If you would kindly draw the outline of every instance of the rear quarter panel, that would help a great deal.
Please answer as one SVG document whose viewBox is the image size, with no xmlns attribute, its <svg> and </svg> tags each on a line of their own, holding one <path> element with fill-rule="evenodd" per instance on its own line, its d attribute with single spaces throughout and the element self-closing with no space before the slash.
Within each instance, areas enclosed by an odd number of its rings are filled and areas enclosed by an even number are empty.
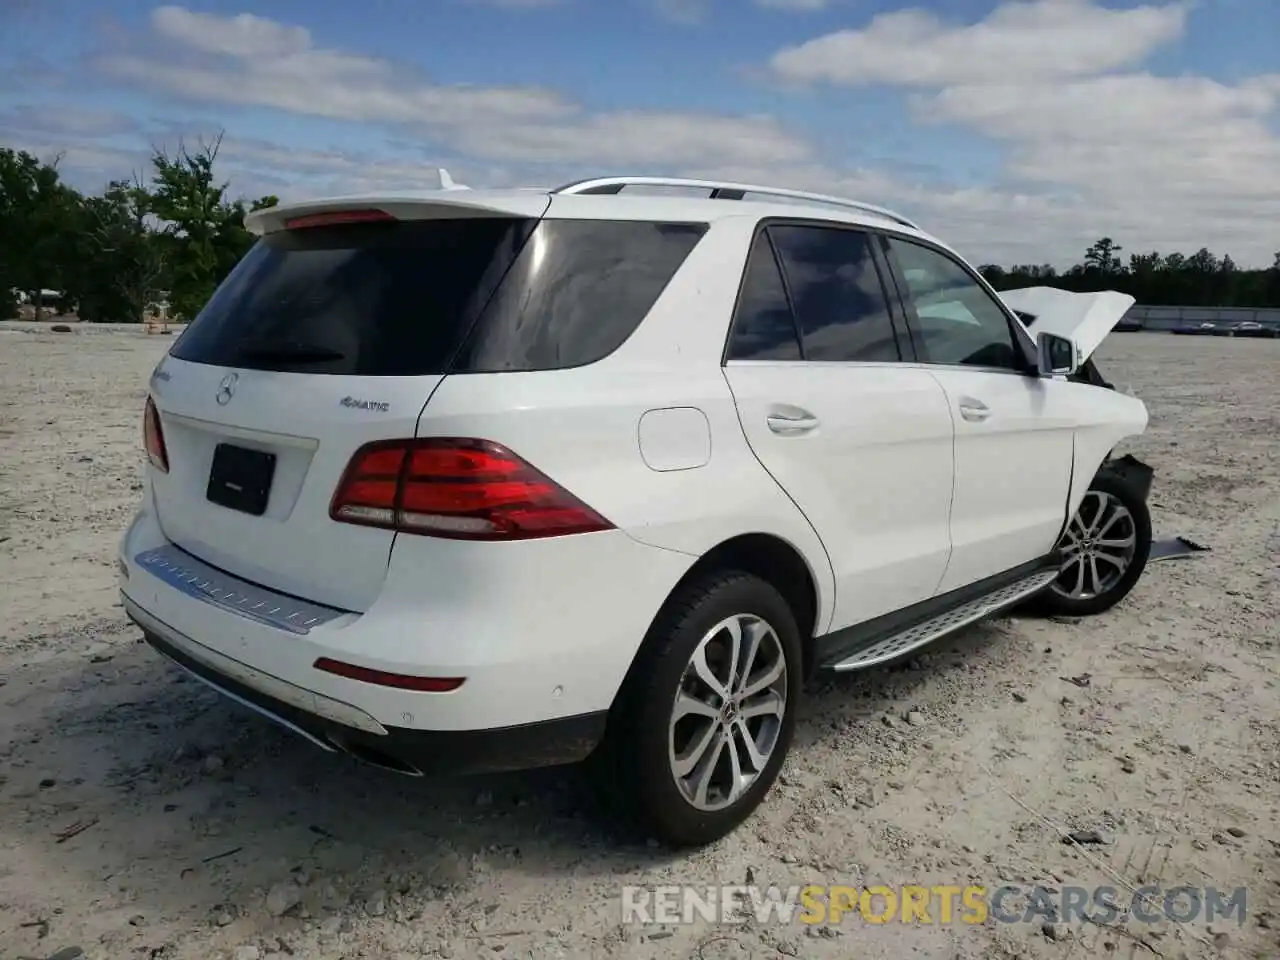
<svg viewBox="0 0 1280 960">
<path fill-rule="evenodd" d="M 427 405 L 418 424 L 419 436 L 476 436 L 502 443 L 595 509 L 638 542 L 699 558 L 727 539 L 750 533 L 770 534 L 794 546 L 808 564 L 818 592 L 817 630 L 822 633 L 831 615 L 834 585 L 827 555 L 807 519 L 758 462 L 746 441 L 720 362 L 756 217 L 745 214 L 716 220 L 639 327 L 616 352 L 592 365 L 560 371 L 447 376 Z M 655 471 L 640 454 L 640 420 L 647 411 L 694 407 L 705 415 L 711 451 L 702 466 Z"/>
</svg>

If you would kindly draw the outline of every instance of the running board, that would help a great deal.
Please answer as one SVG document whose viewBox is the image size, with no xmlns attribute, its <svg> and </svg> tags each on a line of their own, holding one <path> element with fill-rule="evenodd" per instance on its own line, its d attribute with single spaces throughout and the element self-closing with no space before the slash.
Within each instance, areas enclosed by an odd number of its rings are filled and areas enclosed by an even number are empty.
<svg viewBox="0 0 1280 960">
<path fill-rule="evenodd" d="M 841 673 L 864 669 L 896 659 L 976 622 L 1028 599 L 1041 591 L 1056 579 L 1060 571 L 1056 567 L 1039 570 L 987 593 L 945 610 L 931 617 L 879 638 L 846 658 L 828 666 L 827 670 Z"/>
</svg>

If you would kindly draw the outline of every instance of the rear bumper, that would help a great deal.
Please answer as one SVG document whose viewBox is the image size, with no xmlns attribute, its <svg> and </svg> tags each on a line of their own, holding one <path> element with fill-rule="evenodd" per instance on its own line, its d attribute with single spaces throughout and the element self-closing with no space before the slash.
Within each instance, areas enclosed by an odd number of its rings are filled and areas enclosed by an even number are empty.
<svg viewBox="0 0 1280 960">
<path fill-rule="evenodd" d="M 153 513 L 144 506 L 122 540 L 117 564 L 124 607 L 153 647 L 213 687 L 328 748 L 339 748 L 409 772 L 438 773 L 509 769 L 577 761 L 598 741 L 615 695 L 656 612 L 694 558 L 636 542 L 621 531 L 510 544 L 407 540 L 396 547 L 379 600 L 363 613 L 336 610 L 280 593 L 205 564 L 168 542 Z M 317 669 L 320 657 L 370 670 L 415 677 L 465 678 L 461 687 L 445 692 L 416 691 Z"/>
<path fill-rule="evenodd" d="M 142 630 L 148 645 L 202 683 L 327 751 L 341 751 L 369 763 L 409 775 L 449 776 L 523 769 L 572 763 L 586 758 L 604 735 L 607 711 L 497 729 L 466 731 L 432 731 L 386 726 L 355 706 L 329 697 L 322 696 L 223 655 L 196 642 L 153 617 L 122 595 L 126 613 Z"/>
</svg>

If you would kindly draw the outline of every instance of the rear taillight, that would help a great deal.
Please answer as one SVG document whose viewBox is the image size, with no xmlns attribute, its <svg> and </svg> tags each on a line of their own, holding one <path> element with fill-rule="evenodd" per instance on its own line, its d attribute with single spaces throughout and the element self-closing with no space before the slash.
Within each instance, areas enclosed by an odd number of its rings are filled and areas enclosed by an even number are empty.
<svg viewBox="0 0 1280 960">
<path fill-rule="evenodd" d="M 332 520 L 431 536 L 475 540 L 516 540 L 575 534 L 612 529 L 611 523 L 502 445 L 483 440 L 455 438 L 428 438 L 370 443 L 356 451 L 333 498 L 330 511 Z"/>
<path fill-rule="evenodd" d="M 157 409 L 152 398 L 148 396 L 145 404 L 143 429 L 144 437 L 144 446 L 150 463 L 159 471 L 167 473 L 169 468 L 165 443 Z"/>
</svg>

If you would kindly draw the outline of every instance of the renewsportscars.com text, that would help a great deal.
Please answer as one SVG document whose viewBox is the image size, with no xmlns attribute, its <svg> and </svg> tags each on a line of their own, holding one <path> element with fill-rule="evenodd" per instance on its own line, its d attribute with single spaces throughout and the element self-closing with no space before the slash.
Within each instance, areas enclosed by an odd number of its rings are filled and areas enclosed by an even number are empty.
<svg viewBox="0 0 1280 960">
<path fill-rule="evenodd" d="M 762 886 L 746 885 L 698 886 L 671 885 L 652 887 L 627 886 L 622 891 L 622 923 L 631 924 L 745 923 L 749 919 L 759 923 L 835 924 L 854 919 L 869 923 L 982 924 L 990 920 L 1007 924 L 1053 921 L 1111 923 L 1125 915 L 1139 923 L 1210 921 L 1245 921 L 1247 892 L 1243 887 L 1225 891 L 1207 887 L 1143 887 L 1131 894 L 1110 886 L 1080 887 L 948 885 L 865 886 L 827 885 Z"/>
</svg>

